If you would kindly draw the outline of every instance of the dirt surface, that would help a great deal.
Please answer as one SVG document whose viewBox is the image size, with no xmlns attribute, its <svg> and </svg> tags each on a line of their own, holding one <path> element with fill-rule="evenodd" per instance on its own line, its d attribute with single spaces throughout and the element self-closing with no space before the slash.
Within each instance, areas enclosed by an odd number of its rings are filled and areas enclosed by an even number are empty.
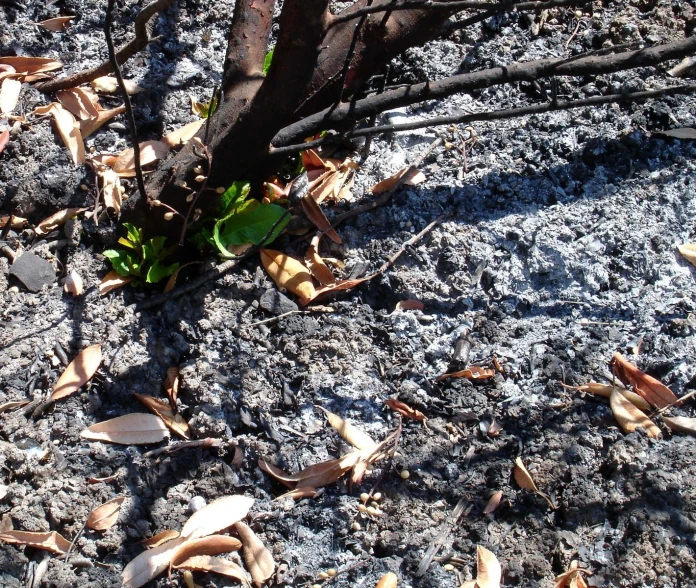
<svg viewBox="0 0 696 588">
<path fill-rule="evenodd" d="M 180 529 L 192 503 L 238 492 L 255 498 L 251 521 L 279 564 L 278 585 L 320 585 L 319 573 L 333 567 L 342 572 L 330 585 L 372 587 L 386 570 L 397 572 L 402 586 L 453 587 L 461 582 L 443 567 L 454 555 L 461 580 L 475 578 L 476 544 L 490 548 L 502 563 L 505 586 L 547 586 L 576 559 L 594 571 L 591 586 L 692 586 L 696 544 L 696 443 L 692 437 L 663 430 L 663 440 L 620 432 L 606 400 L 561 388 L 609 377 L 608 360 L 618 350 L 680 395 L 689 391 L 696 371 L 696 271 L 676 251 L 677 244 L 694 240 L 696 149 L 694 143 L 661 137 L 652 131 L 694 125 L 695 100 L 681 97 L 622 107 L 610 106 L 475 126 L 478 139 L 464 164 L 457 135 L 446 134 L 453 148 L 437 150 L 425 163 L 426 183 L 400 191 L 390 204 L 339 228 L 345 245 L 328 252 L 346 262 L 345 274 L 376 269 L 409 238 L 442 213 L 445 220 L 383 276 L 323 303 L 331 312 L 308 311 L 258 325 L 273 315 L 262 296 L 275 288 L 255 257 L 221 279 L 154 309 L 136 313 L 134 304 L 153 293 L 123 289 L 99 298 L 96 286 L 109 268 L 100 252 L 118 234 L 114 218 L 98 229 L 87 219 L 40 240 L 29 230 L 9 232 L 4 241 L 16 254 L 29 250 L 55 265 L 58 280 L 34 294 L 8 274 L 9 260 L 0 256 L 0 401 L 44 400 L 63 369 L 62 349 L 71 360 L 83 347 L 101 342 L 104 360 L 95 378 L 81 392 L 56 404 L 38 418 L 22 410 L 0 414 L 0 516 L 21 531 L 55 530 L 72 540 L 93 507 L 118 495 L 127 496 L 117 525 L 103 533 L 88 530 L 78 538 L 73 559 L 50 558 L 41 587 L 118 587 L 122 568 L 143 549 L 135 543 L 165 529 Z M 538 36 L 526 15 L 508 14 L 410 52 L 393 64 L 391 84 L 547 56 L 562 56 L 627 42 L 656 43 L 681 37 L 690 26 L 691 2 L 644 2 L 593 4 L 574 37 L 573 10 L 553 11 Z M 190 120 L 189 94 L 205 100 L 220 78 L 230 4 L 181 1 L 157 21 L 159 40 L 125 66 L 125 74 L 146 89 L 133 99 L 142 138 L 156 138 Z M 0 212 L 20 214 L 35 222 L 66 206 L 94 205 L 94 176 L 84 167 L 75 168 L 45 119 L 14 133 L 0 160 Z M 273 501 L 286 490 L 256 467 L 261 456 L 291 472 L 344 454 L 349 448 L 325 423 L 317 404 L 345 417 L 381 441 L 399 422 L 382 402 L 394 394 L 429 417 L 428 426 L 404 421 L 398 454 L 389 468 L 381 461 L 352 492 L 341 480 L 314 499 Z M 104 58 L 101 3 L 66 0 L 50 5 L 29 0 L 24 10 L 0 7 L 0 53 L 59 57 L 71 73 Z M 143 457 L 145 449 L 81 441 L 79 432 L 94 423 L 142 409 L 133 392 L 163 397 L 161 383 L 169 366 L 181 367 L 181 409 L 195 436 L 222 438 L 222 450 L 185 449 L 169 456 Z M 357 175 L 354 197 L 415 158 L 437 137 L 433 129 L 375 139 L 370 157 Z M 548 98 L 552 85 L 519 84 L 388 114 L 392 120 L 519 105 Z M 576 97 L 673 85 L 663 67 L 593 78 L 556 80 L 558 96 Z M 458 336 L 469 333 L 473 364 L 499 358 L 504 373 L 484 382 L 434 381 L 449 365 Z M 32 586 L 24 578 L 45 553 L 0 543 L 0 586 Z M 128 146 L 123 118 L 119 118 L 86 141 L 95 151 L 116 152 Z M 426 573 L 417 578 L 417 567 L 463 497 L 467 506 Z M 516 484 L 511 473 L 518 455 L 557 509 Z M 60 14 L 78 15 L 69 33 L 51 34 L 28 24 Z M 70 269 L 78 269 L 88 287 L 84 297 L 64 295 L 59 280 Z M 381 517 L 358 513 L 359 495 L 379 482 Z M 139 5 L 129 2 L 118 10 L 118 44 L 126 39 Z M 50 98 L 25 85 L 20 110 L 27 113 Z M 394 311 L 398 301 L 415 298 L 425 303 L 424 311 Z M 481 514 L 489 498 L 500 489 L 505 496 L 493 515 Z M 200 586 L 235 585 L 214 575 L 196 575 Z M 180 575 L 164 575 L 151 586 L 184 585 Z M 307 243 L 284 239 L 277 248 L 300 253 Z M 503 430 L 494 438 L 482 432 L 494 417 Z M 233 462 L 235 444 L 244 452 L 241 466 Z M 692 404 L 672 412 L 695 417 Z M 108 477 L 111 481 L 89 485 L 88 478 Z"/>
</svg>

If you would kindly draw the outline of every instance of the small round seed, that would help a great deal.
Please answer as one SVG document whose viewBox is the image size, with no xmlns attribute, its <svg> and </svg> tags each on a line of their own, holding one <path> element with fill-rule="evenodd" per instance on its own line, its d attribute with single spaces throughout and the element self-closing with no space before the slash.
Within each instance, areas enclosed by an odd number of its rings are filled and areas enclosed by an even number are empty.
<svg viewBox="0 0 696 588">
<path fill-rule="evenodd" d="M 410 478 L 410 472 L 407 470 L 402 470 L 400 473 L 400 477 L 404 480 L 406 480 Z"/>
<path fill-rule="evenodd" d="M 326 572 L 320 572 L 318 575 L 320 579 L 321 579 L 325 580 L 329 578 L 329 574 Z"/>
<path fill-rule="evenodd" d="M 367 502 L 369 499 L 369 494 L 364 492 L 360 494 L 360 500 L 363 502 Z"/>
<path fill-rule="evenodd" d="M 575 11 L 575 17 L 579 19 L 580 18 L 583 16 L 583 12 L 579 9 Z"/>
<path fill-rule="evenodd" d="M 380 501 L 382 497 L 382 494 L 379 492 L 378 492 L 373 495 L 373 500 L 378 501 Z"/>
<path fill-rule="evenodd" d="M 374 507 L 370 506 L 366 508 L 366 512 L 370 515 L 373 516 L 377 516 L 378 512 Z"/>
<path fill-rule="evenodd" d="M 359 512 L 364 513 L 366 512 L 367 508 L 362 504 L 361 504 L 357 506 Z"/>
<path fill-rule="evenodd" d="M 455 570 L 454 566 L 452 564 L 446 564 L 444 567 L 445 570 L 450 572 Z"/>
<path fill-rule="evenodd" d="M 224 187 L 223 188 L 222 186 L 215 189 L 216 193 L 221 194 L 222 194 L 226 191 Z"/>
<path fill-rule="evenodd" d="M 172 218 L 174 217 L 174 213 L 172 212 L 168 212 L 164 214 L 164 219 L 168 221 L 173 219 Z"/>
<path fill-rule="evenodd" d="M 196 182 L 200 183 L 204 181 L 206 179 L 205 176 L 201 175 L 198 175 L 194 178 Z"/>
<path fill-rule="evenodd" d="M 197 166 L 192 170 L 197 174 L 201 174 L 203 170 L 201 166 Z"/>
<path fill-rule="evenodd" d="M 328 570 L 327 571 L 327 575 L 328 573 L 329 577 L 335 577 L 337 574 L 337 570 L 332 568 Z"/>
<path fill-rule="evenodd" d="M 190 202 L 189 203 L 193 201 L 195 195 L 193 192 L 186 197 L 186 202 Z"/>
<path fill-rule="evenodd" d="M 361 530 L 361 526 L 360 523 L 356 522 L 354 522 L 351 526 L 351 530 L 356 532 Z"/>
</svg>

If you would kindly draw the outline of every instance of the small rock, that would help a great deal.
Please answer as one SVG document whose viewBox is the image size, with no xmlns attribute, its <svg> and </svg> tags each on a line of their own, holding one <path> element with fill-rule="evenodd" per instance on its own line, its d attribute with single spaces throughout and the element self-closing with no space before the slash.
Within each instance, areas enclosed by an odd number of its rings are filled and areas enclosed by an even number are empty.
<svg viewBox="0 0 696 588">
<path fill-rule="evenodd" d="M 201 496 L 194 496 L 190 501 L 188 507 L 188 511 L 192 514 L 200 510 L 206 506 L 206 499 Z"/>
<path fill-rule="evenodd" d="M 275 289 L 273 288 L 267 290 L 261 297 L 259 301 L 260 307 L 270 313 L 278 315 L 293 311 L 299 310 L 297 304 L 289 299 L 289 298 Z"/>
<path fill-rule="evenodd" d="M 47 261 L 30 252 L 25 252 L 15 260 L 10 269 L 10 274 L 18 278 L 26 287 L 30 292 L 39 292 L 43 286 L 54 282 L 56 278 L 55 270 L 51 264 Z"/>
</svg>

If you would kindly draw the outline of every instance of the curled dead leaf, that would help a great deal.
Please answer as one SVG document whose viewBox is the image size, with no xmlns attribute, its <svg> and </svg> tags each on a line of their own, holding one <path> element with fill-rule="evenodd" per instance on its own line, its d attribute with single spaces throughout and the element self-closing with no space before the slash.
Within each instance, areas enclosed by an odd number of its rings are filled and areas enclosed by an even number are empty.
<svg viewBox="0 0 696 588">
<path fill-rule="evenodd" d="M 635 391 L 654 407 L 661 408 L 677 403 L 678 399 L 673 392 L 658 380 L 646 374 L 629 362 L 619 353 L 615 353 L 612 360 L 612 368 L 615 375 L 625 384 L 629 384 L 633 387 Z"/>
<path fill-rule="evenodd" d="M 183 562 L 191 557 L 202 555 L 217 555 L 239 550 L 242 546 L 242 542 L 238 539 L 225 535 L 211 535 L 204 537 L 190 539 L 178 546 L 173 555 L 170 564 L 171 567 L 176 567 Z"/>
<path fill-rule="evenodd" d="M 55 32 L 62 32 L 66 30 L 70 27 L 71 21 L 76 17 L 72 16 L 63 16 L 61 17 L 57 17 L 38 22 L 34 22 L 30 23 L 50 31 Z"/>
<path fill-rule="evenodd" d="M 99 294 L 102 296 L 113 290 L 123 287 L 133 280 L 133 276 L 121 276 L 117 271 L 111 271 L 104 276 L 99 285 Z"/>
<path fill-rule="evenodd" d="M 139 542 L 141 544 L 149 548 L 156 547 L 161 545 L 171 540 L 179 537 L 179 532 L 172 530 L 166 530 L 156 534 L 152 537 Z"/>
<path fill-rule="evenodd" d="M 63 287 L 65 292 L 70 294 L 74 297 L 78 296 L 82 294 L 84 290 L 84 283 L 81 277 L 77 271 L 71 270 L 68 274 L 64 280 Z"/>
<path fill-rule="evenodd" d="M 163 388 L 169 398 L 171 406 L 175 409 L 177 404 L 179 388 L 181 383 L 180 372 L 178 367 L 169 367 L 166 372 L 166 377 L 162 385 Z"/>
<path fill-rule="evenodd" d="M 0 153 L 2 153 L 9 141 L 9 130 L 6 129 L 0 132 Z M 2 224 L 2 219 L 9 218 L 7 217 L 0 217 L 0 227 L 5 225 Z"/>
<path fill-rule="evenodd" d="M 18 56 L 9 56 L 5 57 L 0 57 L 0 65 L 9 65 L 18 73 L 28 74 L 51 71 L 62 68 L 62 63 L 56 60 L 50 58 Z"/>
<path fill-rule="evenodd" d="M 324 412 L 331 427 L 335 429 L 344 440 L 357 449 L 372 449 L 378 445 L 369 435 L 354 425 L 353 425 L 339 416 L 319 406 L 315 406 Z"/>
<path fill-rule="evenodd" d="M 249 586 L 250 584 L 247 574 L 241 567 L 233 562 L 212 556 L 203 555 L 192 557 L 174 567 L 181 569 L 205 572 L 212 572 L 239 580 L 245 586 Z"/>
<path fill-rule="evenodd" d="M 677 248 L 680 254 L 690 263 L 696 267 L 696 243 L 685 243 L 687 244 L 678 245 Z"/>
<path fill-rule="evenodd" d="M 56 97 L 61 104 L 66 109 L 78 119 L 83 121 L 97 118 L 99 113 L 100 108 L 97 95 L 91 90 L 83 88 L 72 88 L 67 90 L 63 90 L 56 92 Z"/>
<path fill-rule="evenodd" d="M 351 289 L 373 278 L 378 274 L 374 274 L 367 277 L 354 279 L 342 280 L 338 280 L 332 284 L 316 288 L 313 296 L 300 298 L 297 303 L 301 306 L 305 306 L 317 298 L 321 295 L 332 292 Z"/>
<path fill-rule="evenodd" d="M 409 299 L 407 300 L 403 300 L 398 302 L 395 308 L 397 310 L 420 310 L 420 311 L 424 310 L 424 305 L 421 301 L 413 299 Z"/>
<path fill-rule="evenodd" d="M 621 387 L 608 384 L 604 384 L 593 382 L 579 386 L 571 386 L 560 383 L 563 388 L 585 392 L 604 397 L 609 399 L 613 390 L 616 388 L 624 397 L 641 410 L 650 410 L 651 405 L 643 399 L 640 395 Z"/>
<path fill-rule="evenodd" d="M 328 267 L 319 254 L 320 235 L 315 235 L 312 240 L 305 254 L 305 264 L 315 279 L 322 285 L 328 285 L 336 283 L 336 279 L 333 273 Z"/>
<path fill-rule="evenodd" d="M 53 388 L 50 399 L 54 401 L 68 396 L 74 393 L 83 385 L 90 380 L 100 365 L 102 358 L 100 344 L 96 344 L 81 351 L 67 367 Z"/>
<path fill-rule="evenodd" d="M 88 528 L 99 531 L 103 531 L 112 527 L 117 521 L 121 505 L 124 501 L 126 497 L 118 497 L 101 505 L 93 510 L 89 515 L 86 524 Z"/>
<path fill-rule="evenodd" d="M 96 118 L 80 121 L 80 132 L 84 140 L 110 120 L 119 115 L 125 113 L 125 105 L 123 105 L 112 109 L 100 110 L 99 111 Z"/>
<path fill-rule="evenodd" d="M 59 103 L 52 103 L 47 106 L 38 107 L 34 110 L 36 114 L 47 114 L 52 116 L 57 130 L 64 144 L 70 152 L 73 162 L 76 166 L 85 162 L 85 149 L 83 139 L 81 135 L 79 125 L 74 116 Z"/>
<path fill-rule="evenodd" d="M 108 442 L 126 445 L 136 445 L 158 443 L 169 436 L 169 432 L 165 424 L 158 416 L 144 413 L 132 413 L 92 425 L 80 433 L 80 437 L 86 440 Z"/>
<path fill-rule="evenodd" d="M 7 216 L 0 216 L 0 228 L 4 228 L 9 222 L 11 229 L 21 229 L 28 224 L 28 220 L 24 218 L 18 216 L 12 215 Z"/>
<path fill-rule="evenodd" d="M 168 145 L 161 141 L 152 140 L 143 142 L 139 144 L 140 152 L 140 160 L 142 167 L 166 157 L 170 149 Z M 119 154 L 113 168 L 116 173 L 123 177 L 129 177 L 135 174 L 134 149 L 132 147 L 126 149 Z"/>
<path fill-rule="evenodd" d="M 303 487 L 298 487 L 278 497 L 273 500 L 280 500 L 289 497 L 297 501 L 304 498 L 314 498 L 317 493 L 317 489 L 313 487 L 305 486 L 301 486 Z"/>
<path fill-rule="evenodd" d="M 240 521 L 235 524 L 237 532 L 242 542 L 244 562 L 252 577 L 253 582 L 259 587 L 274 574 L 275 568 L 275 563 L 270 552 L 250 527 Z"/>
<path fill-rule="evenodd" d="M 0 114 L 8 114 L 12 112 L 17 105 L 21 89 L 22 84 L 20 80 L 9 78 L 5 78 L 0 85 Z"/>
<path fill-rule="evenodd" d="M 663 420 L 670 430 L 692 435 L 696 435 L 696 418 L 682 417 L 676 416 L 678 417 L 663 417 Z"/>
<path fill-rule="evenodd" d="M 501 501 L 503 495 L 503 491 L 496 491 L 491 497 L 483 511 L 483 514 L 490 514 L 494 512 L 498 507 Z"/>
<path fill-rule="evenodd" d="M 373 194 L 379 194 L 389 191 L 403 179 L 403 184 L 410 185 L 417 185 L 426 180 L 425 175 L 419 170 L 411 166 L 400 170 L 393 175 L 381 181 L 372 187 L 370 190 Z"/>
<path fill-rule="evenodd" d="M 127 588 L 139 588 L 157 576 L 169 567 L 170 561 L 176 550 L 186 539 L 179 537 L 148 550 L 140 554 L 129 563 L 124 569 L 122 573 L 123 586 Z"/>
<path fill-rule="evenodd" d="M 0 533 L 0 541 L 11 544 L 25 545 L 57 554 L 65 554 L 72 544 L 55 531 L 51 532 L 31 532 L 10 530 L 5 532 Z"/>
<path fill-rule="evenodd" d="M 68 208 L 57 212 L 40 222 L 35 228 L 35 233 L 38 235 L 43 235 L 51 232 L 64 224 L 69 220 L 75 217 L 82 212 L 86 211 L 88 209 L 86 208 L 75 207 L 77 208 Z"/>
<path fill-rule="evenodd" d="M 187 538 L 195 538 L 210 535 L 232 526 L 246 516 L 254 502 L 253 498 L 240 495 L 228 495 L 220 498 L 210 503 L 192 515 L 182 529 L 181 536 Z"/>
<path fill-rule="evenodd" d="M 395 398 L 390 398 L 384 401 L 384 404 L 396 412 L 407 418 L 419 421 L 423 421 L 426 420 L 425 415 L 421 412 L 400 401 Z"/>
<path fill-rule="evenodd" d="M 515 461 L 514 476 L 515 480 L 520 487 L 526 490 L 532 491 L 544 499 L 552 510 L 556 510 L 556 507 L 548 496 L 540 491 L 536 485 L 531 475 L 525 466 L 521 458 L 517 457 Z"/>
<path fill-rule="evenodd" d="M 579 567 L 578 561 L 574 560 L 570 563 L 569 570 L 554 578 L 555 583 L 554 588 L 588 588 L 587 584 L 584 579 L 584 575 L 592 575 L 589 570 Z"/>
<path fill-rule="evenodd" d="M 477 548 L 477 574 L 476 583 L 479 588 L 500 588 L 502 576 L 502 571 L 500 563 L 494 554 L 487 549 L 479 545 Z"/>
<path fill-rule="evenodd" d="M 375 588 L 397 588 L 398 584 L 398 577 L 392 572 L 388 572 L 380 578 Z"/>
<path fill-rule="evenodd" d="M 632 403 L 616 388 L 610 396 L 610 405 L 612 412 L 620 427 L 625 432 L 632 432 L 638 427 L 643 427 L 650 438 L 659 438 L 661 435 L 660 429 L 645 414 Z"/>
<path fill-rule="evenodd" d="M 456 372 L 444 374 L 435 379 L 437 382 L 452 378 L 466 378 L 472 380 L 488 379 L 495 375 L 495 370 L 478 366 L 471 366 L 466 369 Z"/>
<path fill-rule="evenodd" d="M 0 415 L 4 412 L 11 411 L 29 404 L 30 400 L 23 400 L 19 401 L 11 401 L 0 404 Z"/>
<path fill-rule="evenodd" d="M 317 202 L 311 194 L 307 194 L 301 201 L 301 205 L 304 212 L 307 217 L 316 227 L 320 231 L 332 240 L 334 243 L 341 244 L 342 242 L 340 237 L 333 228 L 330 222 Z"/>
<path fill-rule="evenodd" d="M 189 140 L 193 138 L 205 122 L 205 119 L 200 119 L 187 124 L 179 128 L 164 136 L 161 141 L 170 148 L 174 148 L 186 144 Z"/>
<path fill-rule="evenodd" d="M 106 94 L 116 93 L 120 91 L 116 78 L 112 76 L 105 76 L 94 79 L 90 83 L 93 89 L 93 90 L 99 93 L 108 93 Z M 143 90 L 131 80 L 124 80 L 124 84 L 127 92 L 129 95 L 136 94 Z"/>
<path fill-rule="evenodd" d="M 315 295 L 316 291 L 309 270 L 298 260 L 282 253 L 278 251 L 267 249 L 261 249 L 260 253 L 262 263 L 267 272 L 279 288 L 288 290 L 304 299 L 312 299 Z"/>
<path fill-rule="evenodd" d="M 190 429 L 187 422 L 166 402 L 150 396 L 134 393 L 135 397 L 155 414 L 160 417 L 167 427 L 175 433 L 185 439 L 190 439 Z"/>
</svg>

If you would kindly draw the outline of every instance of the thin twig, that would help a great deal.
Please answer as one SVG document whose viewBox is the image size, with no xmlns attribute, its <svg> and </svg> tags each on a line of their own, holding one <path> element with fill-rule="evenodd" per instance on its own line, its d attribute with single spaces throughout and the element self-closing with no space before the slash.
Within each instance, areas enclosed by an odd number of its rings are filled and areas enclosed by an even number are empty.
<svg viewBox="0 0 696 588">
<path fill-rule="evenodd" d="M 124 101 L 131 139 L 133 145 L 136 180 L 140 195 L 143 201 L 147 201 L 147 197 L 142 170 L 140 156 L 140 149 L 137 136 L 137 132 L 133 110 L 130 100 L 120 69 L 115 50 L 111 33 L 111 27 L 115 0 L 108 0 L 107 5 L 104 27 L 104 31 L 110 60 L 119 87 Z"/>
<path fill-rule="evenodd" d="M 536 105 L 476 113 L 436 117 L 407 123 L 360 128 L 340 134 L 336 133 L 329 133 L 324 137 L 316 140 L 298 144 L 275 148 L 271 148 L 270 153 L 275 155 L 288 154 L 314 148 L 342 140 L 388 133 L 403 132 L 423 128 L 483 121 L 501 120 L 529 115 L 538 114 L 613 103 L 634 102 L 667 96 L 696 92 L 696 85 L 682 85 L 654 90 L 599 96 L 570 101 L 559 101 Z"/>
<path fill-rule="evenodd" d="M 78 532 L 73 539 L 65 555 L 64 561 L 67 562 L 70 555 L 74 548 L 77 541 L 81 536 L 85 529 L 89 519 L 89 515 L 85 519 L 85 520 L 82 526 Z M 90 506 L 90 514 L 93 509 L 94 505 L 93 502 Z"/>
<path fill-rule="evenodd" d="M 433 559 L 437 554 L 460 517 L 464 512 L 464 507 L 466 503 L 466 498 L 462 497 L 458 502 L 449 519 L 444 524 L 440 532 L 429 547 L 419 565 L 416 572 L 416 577 L 421 577 L 425 574 Z M 473 505 L 470 505 L 467 513 L 470 511 Z"/>
<path fill-rule="evenodd" d="M 188 448 L 220 448 L 223 442 L 222 439 L 216 438 L 206 438 L 198 440 L 187 441 L 155 449 L 147 452 L 142 455 L 143 458 L 151 458 L 162 454 L 166 454 L 168 455 L 180 450 Z"/>
<path fill-rule="evenodd" d="M 439 224 L 444 217 L 444 215 L 440 215 L 417 234 L 403 243 L 397 252 L 388 259 L 375 273 L 373 277 L 382 274 L 392 267 L 402 254 L 419 241 L 438 224 Z"/>
<path fill-rule="evenodd" d="M 684 401 L 696 396 L 696 390 L 694 390 L 689 393 L 683 396 L 676 401 L 658 410 L 655 414 L 662 415 L 666 411 L 674 407 L 675 405 L 683 403 Z"/>
<path fill-rule="evenodd" d="M 143 8 L 135 18 L 134 26 L 135 30 L 135 38 L 118 50 L 116 54 L 117 62 L 120 66 L 143 49 L 154 39 L 150 38 L 149 29 L 149 21 L 157 14 L 172 4 L 174 0 L 156 0 Z M 108 60 L 93 69 L 82 71 L 68 77 L 51 80 L 34 86 L 42 92 L 55 92 L 59 90 L 75 87 L 89 82 L 97 78 L 114 72 L 112 61 Z"/>
</svg>

